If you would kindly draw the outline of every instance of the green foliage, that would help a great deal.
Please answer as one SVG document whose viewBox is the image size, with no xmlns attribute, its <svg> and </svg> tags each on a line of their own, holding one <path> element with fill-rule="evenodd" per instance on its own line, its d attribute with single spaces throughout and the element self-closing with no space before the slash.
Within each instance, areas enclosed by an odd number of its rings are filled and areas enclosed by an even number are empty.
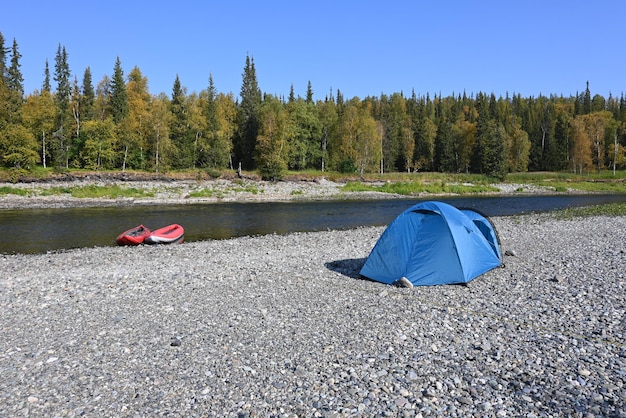
<svg viewBox="0 0 626 418">
<path fill-rule="evenodd" d="M 258 83 L 254 61 L 255 60 L 247 55 L 243 76 L 241 92 L 241 101 L 237 111 L 238 131 L 234 139 L 234 147 L 235 161 L 242 163 L 244 169 L 254 168 L 254 159 L 256 142 L 260 127 L 259 115 L 262 102 L 262 95 Z"/>
<path fill-rule="evenodd" d="M 206 172 L 210 178 L 215 179 L 217 179 L 221 177 L 222 173 L 220 170 L 209 168 Z"/>
<path fill-rule="evenodd" d="M 226 194 L 233 193 L 248 193 L 256 195 L 261 192 L 256 185 L 248 183 L 240 182 L 234 182 L 234 186 L 223 189 L 204 188 L 190 192 L 189 195 L 190 198 L 223 198 Z"/>
<path fill-rule="evenodd" d="M 110 100 L 113 120 L 115 123 L 119 123 L 129 115 L 129 107 L 127 91 L 120 60 L 118 56 L 115 64 L 113 76 L 111 84 L 111 96 Z"/>
<path fill-rule="evenodd" d="M 338 171 L 341 173 L 354 173 L 357 171 L 354 160 L 349 158 L 346 158 L 339 163 L 338 167 Z"/>
<path fill-rule="evenodd" d="M 578 96 L 500 97 L 479 92 L 474 95 L 438 96 L 396 93 L 374 97 L 345 99 L 339 90 L 322 100 L 314 101 L 312 84 L 308 83 L 305 98 L 300 98 L 292 89 L 288 101 L 264 94 L 259 87 L 254 60 L 247 55 L 239 95 L 218 93 L 210 75 L 208 90 L 189 94 L 176 76 L 171 96 L 149 94 L 147 79 L 136 66 L 126 80 L 118 57 L 111 77 L 105 75 L 94 90 L 89 67 L 85 70 L 82 82 L 71 83 L 67 50 L 59 43 L 54 68 L 55 91 L 51 92 L 48 63 L 42 90 L 24 97 L 20 67 L 21 56 L 15 40 L 11 49 L 4 46 L 4 39 L 0 38 L 0 138 L 6 150 L 9 137 L 16 137 L 13 125 L 23 125 L 31 135 L 19 134 L 21 143 L 13 143 L 11 152 L 4 151 L 3 166 L 53 166 L 59 169 L 116 167 L 157 171 L 195 169 L 237 169 L 241 162 L 243 170 L 259 169 L 264 178 L 281 179 L 285 169 L 301 171 L 313 169 L 369 175 L 379 172 L 436 172 L 481 174 L 502 180 L 510 172 L 567 170 L 588 175 L 609 168 L 617 170 L 626 168 L 626 100 L 622 97 L 593 95 L 589 86 Z M 89 132 L 89 122 L 103 122 L 109 118 L 113 120 L 114 139 L 103 141 Z M 269 139 L 264 109 L 268 104 L 281 119 L 281 136 Z M 280 156 L 267 156 L 274 151 Z"/>
<path fill-rule="evenodd" d="M 282 179 L 287 169 L 287 161 L 291 147 L 289 140 L 293 134 L 293 126 L 289 122 L 286 112 L 278 99 L 270 97 L 262 105 L 260 115 L 260 127 L 256 147 L 258 170 L 263 180 L 277 181 Z"/>
<path fill-rule="evenodd" d="M 16 188 L 8 186 L 0 186 L 0 195 L 6 195 L 10 194 L 20 196 L 27 196 L 29 195 L 29 191 L 25 189 L 21 188 Z"/>
<path fill-rule="evenodd" d="M 22 125 L 13 124 L 9 124 L 0 130 L 0 164 L 5 167 L 12 167 L 18 169 L 22 168 L 27 169 L 33 168 L 39 160 L 39 156 L 37 152 L 37 143 L 31 131 Z"/>
<path fill-rule="evenodd" d="M 371 185 L 360 182 L 350 182 L 342 187 L 342 191 L 353 192 L 374 191 L 378 192 L 403 195 L 417 195 L 422 193 L 437 194 L 460 194 L 481 193 L 497 191 L 498 189 L 488 186 L 468 184 L 448 183 L 444 181 L 436 182 L 430 182 L 414 181 L 412 182 L 388 182 L 381 185 Z"/>
<path fill-rule="evenodd" d="M 129 188 L 116 185 L 101 186 L 95 185 L 90 185 L 86 186 L 60 187 L 53 187 L 43 190 L 40 194 L 43 196 L 54 196 L 64 194 L 68 194 L 75 198 L 107 198 L 111 199 L 124 198 L 131 198 L 154 197 L 154 192 L 146 190 L 131 187 Z"/>
<path fill-rule="evenodd" d="M 260 165 L 258 169 L 260 175 L 263 180 L 272 181 L 277 181 L 282 180 L 284 176 L 287 169 L 287 165 L 285 161 L 277 155 L 271 154 L 261 160 Z"/>
<path fill-rule="evenodd" d="M 613 217 L 620 216 L 626 216 L 626 203 L 613 203 L 609 204 L 579 207 L 562 209 L 553 213 L 554 216 L 561 219 L 572 219 L 576 217 L 603 216 Z"/>
<path fill-rule="evenodd" d="M 614 177 L 611 171 L 603 171 L 603 172 L 586 175 L 581 175 L 573 173 L 536 172 L 532 173 L 522 173 L 508 174 L 507 181 L 513 183 L 517 183 L 532 184 L 559 192 L 565 192 L 571 190 L 584 192 L 607 193 L 626 193 L 626 172 L 618 171 Z"/>
<path fill-rule="evenodd" d="M 83 129 L 83 134 L 86 138 L 82 150 L 81 154 L 84 167 L 91 169 L 109 169 L 113 168 L 115 159 L 115 143 L 117 139 L 115 132 L 115 126 L 112 119 L 109 118 L 103 121 L 90 121 L 85 123 Z"/>
</svg>

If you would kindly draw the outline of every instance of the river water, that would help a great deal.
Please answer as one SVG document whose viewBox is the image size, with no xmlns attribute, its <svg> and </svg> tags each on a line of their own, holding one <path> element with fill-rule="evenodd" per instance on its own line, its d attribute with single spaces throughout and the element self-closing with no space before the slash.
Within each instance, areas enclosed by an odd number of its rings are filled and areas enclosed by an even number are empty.
<svg viewBox="0 0 626 418">
<path fill-rule="evenodd" d="M 256 203 L 226 203 L 92 208 L 0 210 L 0 253 L 44 253 L 49 251 L 73 248 L 114 245 L 118 234 L 141 223 L 153 230 L 175 222 L 185 227 L 185 241 L 220 239 L 251 235 L 280 234 L 331 229 L 349 229 L 361 226 L 383 226 L 388 224 L 402 211 L 424 199 L 386 199 L 382 200 L 363 200 Z M 460 207 L 473 208 L 488 216 L 504 216 L 615 202 L 626 202 L 626 194 L 611 195 L 585 195 L 468 197 L 436 199 Z"/>
</svg>

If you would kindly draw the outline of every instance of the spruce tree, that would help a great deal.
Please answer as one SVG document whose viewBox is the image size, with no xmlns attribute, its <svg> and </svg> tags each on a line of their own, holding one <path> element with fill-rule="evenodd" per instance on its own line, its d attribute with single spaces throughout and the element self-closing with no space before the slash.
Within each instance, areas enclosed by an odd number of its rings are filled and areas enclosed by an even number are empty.
<svg viewBox="0 0 626 418">
<path fill-rule="evenodd" d="M 53 159 L 57 166 L 67 168 L 69 164 L 67 151 L 69 147 L 67 143 L 67 121 L 69 113 L 70 98 L 71 96 L 70 71 L 67 59 L 68 57 L 66 49 L 59 44 L 55 58 L 55 74 L 54 79 L 57 83 L 57 87 L 55 95 L 55 101 L 58 110 L 56 123 L 57 129 L 53 134 L 54 141 L 52 145 Z"/>
<path fill-rule="evenodd" d="M 189 127 L 189 118 L 186 106 L 185 95 L 178 74 L 173 84 L 172 95 L 169 105 L 169 109 L 172 117 L 170 121 L 170 137 L 173 144 L 178 149 L 178 157 L 173 164 L 175 168 L 191 168 L 194 163 L 193 135 Z"/>
<path fill-rule="evenodd" d="M 5 76 L 6 78 L 6 63 L 7 59 L 6 55 L 8 51 L 5 49 L 4 42 L 4 37 L 0 31 L 0 81 L 4 82 Z"/>
<path fill-rule="evenodd" d="M 55 60 L 55 72 L 54 79 L 57 83 L 57 87 L 55 96 L 55 100 L 59 110 L 58 121 L 59 128 L 62 128 L 66 118 L 71 94 L 70 71 L 67 59 L 68 58 L 66 49 L 59 44 Z"/>
<path fill-rule="evenodd" d="M 129 112 L 128 96 L 127 94 L 126 87 L 119 57 L 117 57 L 114 69 L 113 77 L 111 83 L 111 90 L 110 103 L 113 120 L 117 125 L 128 116 Z"/>
<path fill-rule="evenodd" d="M 306 101 L 308 104 L 313 103 L 313 91 L 311 82 L 309 81 L 307 86 Z"/>
<path fill-rule="evenodd" d="M 20 68 L 20 61 L 21 55 L 19 52 L 16 40 L 14 39 L 11 51 L 11 55 L 10 66 L 7 68 L 4 62 L 6 58 L 2 57 L 3 62 L 2 67 L 4 68 L 0 94 L 2 101 L 6 103 L 3 117 L 7 122 L 14 123 L 20 123 L 20 110 L 24 101 L 23 77 Z M 0 47 L 4 52 L 4 49 L 1 44 Z"/>
<path fill-rule="evenodd" d="M 259 114 L 262 101 L 262 95 L 258 85 L 255 67 L 253 59 L 247 56 L 242 78 L 241 97 L 237 118 L 238 122 L 238 131 L 234 145 L 235 159 L 235 163 L 240 163 L 244 169 L 253 169 L 255 164 L 254 157 L 256 144 L 260 123 L 259 118 Z"/>
<path fill-rule="evenodd" d="M 591 94 L 589 86 L 589 81 L 586 82 L 586 87 L 583 98 L 583 114 L 587 114 L 591 113 Z"/>
<path fill-rule="evenodd" d="M 207 91 L 207 95 L 205 113 L 206 114 L 207 126 L 209 132 L 209 136 L 217 135 L 217 131 L 219 130 L 219 124 L 217 114 L 217 102 L 216 104 L 217 92 L 214 83 L 212 75 L 209 75 L 209 85 Z"/>
<path fill-rule="evenodd" d="M 435 143 L 434 168 L 435 170 L 445 172 L 455 172 L 457 168 L 453 137 L 450 120 L 449 109 L 446 102 L 440 98 L 438 105 L 438 122 L 437 133 Z"/>
<path fill-rule="evenodd" d="M 22 101 L 24 96 L 23 77 L 20 68 L 21 67 L 20 60 L 22 56 L 19 52 L 16 40 L 14 39 L 12 47 L 11 64 L 7 72 L 7 82 L 9 90 L 18 98 Z"/>
<path fill-rule="evenodd" d="M 47 92 L 45 93 L 50 93 L 51 91 L 50 76 L 49 64 L 47 58 L 45 62 L 44 76 L 44 80 L 42 86 L 42 93 Z"/>
<path fill-rule="evenodd" d="M 211 168 L 217 168 L 228 166 L 230 155 L 230 149 L 222 139 L 224 135 L 222 134 L 218 113 L 217 92 L 213 80 L 212 75 L 210 75 L 204 112 L 206 120 L 207 138 L 207 147 L 199 158 L 206 160 L 206 164 Z"/>
<path fill-rule="evenodd" d="M 84 72 L 82 83 L 82 91 L 80 107 L 81 107 L 84 120 L 92 120 L 94 117 L 94 108 L 95 92 L 92 81 L 92 77 L 90 67 L 87 67 Z"/>
<path fill-rule="evenodd" d="M 8 103 L 9 97 L 6 76 L 6 50 L 4 46 L 4 37 L 0 31 L 0 130 L 6 123 L 10 117 L 10 112 L 9 107 L 4 104 Z"/>
<path fill-rule="evenodd" d="M 290 89 L 289 97 L 288 98 L 288 103 L 292 103 L 295 102 L 296 98 L 295 97 L 295 93 L 293 84 L 291 84 Z"/>
</svg>

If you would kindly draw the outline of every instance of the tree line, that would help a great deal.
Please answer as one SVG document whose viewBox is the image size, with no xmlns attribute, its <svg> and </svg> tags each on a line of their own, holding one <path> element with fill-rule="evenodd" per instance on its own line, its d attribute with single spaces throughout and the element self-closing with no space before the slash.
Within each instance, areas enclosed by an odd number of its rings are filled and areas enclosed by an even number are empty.
<svg viewBox="0 0 626 418">
<path fill-rule="evenodd" d="M 503 179 L 508 172 L 569 170 L 577 173 L 626 168 L 626 97 L 591 95 L 588 82 L 582 93 L 570 97 L 556 96 L 523 97 L 516 95 L 501 97 L 481 92 L 434 96 L 397 93 L 372 97 L 345 99 L 339 89 L 316 101 L 310 81 L 304 97 L 296 96 L 292 85 L 288 98 L 261 93 L 253 58 L 246 56 L 240 94 L 217 92 L 211 74 L 205 91 L 188 93 L 177 76 L 173 83 L 171 95 L 149 93 L 147 77 L 136 66 L 125 76 L 118 56 L 111 76 L 105 76 L 94 86 L 89 66 L 85 69 L 81 81 L 71 76 L 67 50 L 61 45 L 57 48 L 52 73 L 46 60 L 41 89 L 25 95 L 17 42 L 7 49 L 0 32 L 0 166 L 18 170 L 29 170 L 38 165 L 64 170 L 72 168 L 164 171 L 194 169 L 213 170 L 234 169 L 257 170 L 266 180 L 278 180 L 289 170 L 316 170 L 352 173 L 433 171 L 479 173 Z"/>
</svg>

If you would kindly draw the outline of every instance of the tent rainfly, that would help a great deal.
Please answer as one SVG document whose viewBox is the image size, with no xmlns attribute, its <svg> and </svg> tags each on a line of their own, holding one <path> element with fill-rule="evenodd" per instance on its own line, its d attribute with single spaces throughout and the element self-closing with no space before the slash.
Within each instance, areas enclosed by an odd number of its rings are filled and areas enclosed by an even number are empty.
<svg viewBox="0 0 626 418">
<path fill-rule="evenodd" d="M 486 272 L 501 265 L 501 252 L 497 234 L 491 222 L 481 214 L 470 209 L 458 209 L 451 205 L 442 202 L 428 201 L 413 206 L 401 213 L 385 230 L 375 245 L 360 272 L 362 276 L 387 284 L 392 284 L 405 276 L 414 286 L 466 283 Z"/>
</svg>

